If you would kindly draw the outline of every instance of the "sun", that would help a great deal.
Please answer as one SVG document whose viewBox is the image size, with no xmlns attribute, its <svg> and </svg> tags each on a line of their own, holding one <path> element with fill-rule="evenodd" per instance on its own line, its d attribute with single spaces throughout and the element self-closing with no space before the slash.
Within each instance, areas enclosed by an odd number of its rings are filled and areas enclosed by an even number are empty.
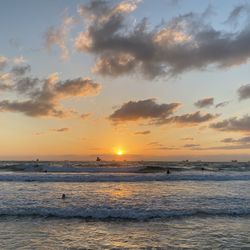
<svg viewBox="0 0 250 250">
<path fill-rule="evenodd" d="M 120 150 L 117 150 L 116 154 L 120 156 L 122 156 L 124 154 L 123 150 L 119 149 Z"/>
</svg>

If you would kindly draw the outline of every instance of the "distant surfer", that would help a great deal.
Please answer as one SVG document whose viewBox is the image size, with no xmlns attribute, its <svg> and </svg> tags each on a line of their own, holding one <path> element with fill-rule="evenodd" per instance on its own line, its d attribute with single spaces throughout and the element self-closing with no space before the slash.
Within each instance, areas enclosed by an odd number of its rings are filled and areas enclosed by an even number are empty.
<svg viewBox="0 0 250 250">
<path fill-rule="evenodd" d="M 170 170 L 168 168 L 167 170 L 167 174 L 170 174 Z"/>
<path fill-rule="evenodd" d="M 100 162 L 101 160 L 102 159 L 98 157 L 97 156 L 96 161 Z"/>
<path fill-rule="evenodd" d="M 66 195 L 63 193 L 61 198 L 64 199 L 66 198 Z"/>
</svg>

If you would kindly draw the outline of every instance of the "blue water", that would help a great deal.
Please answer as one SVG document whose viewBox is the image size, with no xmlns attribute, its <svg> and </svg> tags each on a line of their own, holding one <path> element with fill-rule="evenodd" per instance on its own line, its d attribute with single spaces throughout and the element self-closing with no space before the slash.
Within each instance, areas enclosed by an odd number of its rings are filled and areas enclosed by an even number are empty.
<svg viewBox="0 0 250 250">
<path fill-rule="evenodd" d="M 113 162 L 98 163 L 94 162 L 44 162 L 40 163 L 30 162 L 1 162 L 0 167 L 0 249 L 151 249 L 250 249 L 250 163 L 200 163 L 128 162 L 117 163 Z M 66 199 L 60 199 L 64 192 Z M 166 174 L 169 169 L 171 174 Z"/>
</svg>

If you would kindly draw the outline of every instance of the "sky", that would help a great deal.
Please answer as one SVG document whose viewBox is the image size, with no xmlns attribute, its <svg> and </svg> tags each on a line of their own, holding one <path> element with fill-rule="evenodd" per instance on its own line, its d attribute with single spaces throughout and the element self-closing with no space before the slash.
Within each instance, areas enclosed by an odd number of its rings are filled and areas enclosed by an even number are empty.
<svg viewBox="0 0 250 250">
<path fill-rule="evenodd" d="M 71 160 L 94 160 L 97 155 L 107 160 L 219 160 L 250 160 L 250 116 L 249 112 L 250 92 L 249 72 L 250 66 L 250 0 L 229 0 L 225 1 L 211 0 L 130 0 L 118 1 L 94 0 L 90 1 L 68 0 L 45 0 L 41 1 L 25 0 L 8 0 L 0 2 L 0 29 L 1 33 L 0 52 L 0 160 L 14 159 Z"/>
</svg>

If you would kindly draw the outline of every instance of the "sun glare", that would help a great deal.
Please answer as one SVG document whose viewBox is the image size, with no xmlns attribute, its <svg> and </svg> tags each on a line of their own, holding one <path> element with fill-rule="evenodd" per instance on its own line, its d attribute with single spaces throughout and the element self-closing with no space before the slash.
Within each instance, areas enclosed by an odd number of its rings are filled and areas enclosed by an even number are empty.
<svg viewBox="0 0 250 250">
<path fill-rule="evenodd" d="M 116 151 L 116 153 L 118 156 L 122 156 L 124 154 L 123 150 L 119 149 Z"/>
</svg>

